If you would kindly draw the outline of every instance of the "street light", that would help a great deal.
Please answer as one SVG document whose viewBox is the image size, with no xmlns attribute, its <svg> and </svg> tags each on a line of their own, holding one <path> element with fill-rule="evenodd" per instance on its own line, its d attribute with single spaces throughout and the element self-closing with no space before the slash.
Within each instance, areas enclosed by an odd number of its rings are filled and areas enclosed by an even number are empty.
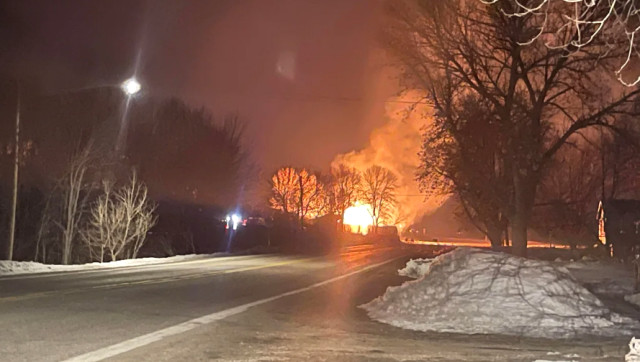
<svg viewBox="0 0 640 362">
<path fill-rule="evenodd" d="M 121 84 L 121 87 L 125 94 L 129 96 L 133 96 L 141 90 L 141 85 L 136 79 L 132 77 Z"/>
<path fill-rule="evenodd" d="M 128 128 L 128 114 L 130 102 L 134 95 L 138 93 L 141 89 L 141 84 L 137 81 L 135 77 L 131 77 L 122 83 L 121 86 L 122 91 L 126 94 L 127 98 L 125 104 L 124 112 L 123 112 L 121 121 L 120 128 L 116 142 L 115 149 L 116 153 L 119 158 L 123 158 Z"/>
<path fill-rule="evenodd" d="M 20 114 L 21 109 L 20 102 L 20 87 L 17 83 L 17 102 L 15 122 L 15 127 L 14 164 L 14 176 L 13 191 L 11 215 L 9 229 L 9 236 L 7 257 L 8 261 L 13 259 L 13 251 L 14 247 L 16 222 L 19 167 L 19 156 L 20 152 L 19 148 Z M 132 97 L 142 89 L 141 85 L 133 76 L 122 83 L 120 87 L 127 96 L 124 113 L 123 112 L 120 128 L 116 145 L 116 152 L 121 156 L 124 141 L 126 137 L 127 119 L 127 115 L 130 101 Z M 95 87 L 83 88 L 78 90 L 87 90 L 101 88 L 106 86 L 99 86 Z M 113 87 L 113 84 L 105 87 Z"/>
</svg>

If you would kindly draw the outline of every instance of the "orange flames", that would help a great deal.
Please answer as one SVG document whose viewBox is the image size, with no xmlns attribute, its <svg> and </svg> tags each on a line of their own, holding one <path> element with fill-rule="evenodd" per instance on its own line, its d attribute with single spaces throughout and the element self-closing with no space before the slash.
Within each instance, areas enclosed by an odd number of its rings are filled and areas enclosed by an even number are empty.
<svg viewBox="0 0 640 362">
<path fill-rule="evenodd" d="M 344 221 L 345 229 L 355 233 L 367 234 L 370 228 L 373 224 L 373 219 L 371 215 L 371 205 L 363 205 L 358 202 L 355 206 L 350 207 L 345 210 Z"/>
</svg>

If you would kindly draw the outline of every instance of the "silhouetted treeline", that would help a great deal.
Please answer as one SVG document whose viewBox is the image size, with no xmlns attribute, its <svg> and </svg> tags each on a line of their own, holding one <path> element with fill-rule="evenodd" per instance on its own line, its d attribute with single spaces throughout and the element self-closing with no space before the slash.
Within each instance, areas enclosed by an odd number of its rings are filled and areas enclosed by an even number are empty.
<svg viewBox="0 0 640 362">
<path fill-rule="evenodd" d="M 160 216 L 140 253 L 155 254 L 222 251 L 221 222 L 225 212 L 244 202 L 253 170 L 242 142 L 243 123 L 234 115 L 218 119 L 205 109 L 193 107 L 178 99 L 155 99 L 147 95 L 136 96 L 128 102 L 121 90 L 116 87 L 102 87 L 51 94 L 38 93 L 26 87 L 20 87 L 21 128 L 20 181 L 15 259 L 33 260 L 36 254 L 36 238 L 43 220 L 43 210 L 62 199 L 55 194 L 61 192 L 61 180 L 68 174 L 71 158 L 81 150 L 91 152 L 79 199 L 89 208 L 99 194 L 95 192 L 105 180 L 117 184 L 126 181 L 133 170 L 148 188 L 151 200 L 163 200 L 155 212 Z M 7 80 L 0 83 L 0 256 L 6 253 L 12 186 L 14 135 L 17 98 L 17 87 L 15 81 Z M 118 138 L 124 132 L 126 142 L 120 154 L 114 152 Z M 75 255 L 71 262 L 89 261 L 87 255 Z M 56 250 L 46 261 L 57 262 Z M 74 243 L 81 244 L 79 235 Z"/>
</svg>

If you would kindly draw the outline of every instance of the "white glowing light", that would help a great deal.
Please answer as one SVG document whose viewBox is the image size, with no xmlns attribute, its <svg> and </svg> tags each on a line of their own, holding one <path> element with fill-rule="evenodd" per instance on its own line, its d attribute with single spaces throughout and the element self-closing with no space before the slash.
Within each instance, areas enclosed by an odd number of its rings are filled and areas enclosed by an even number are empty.
<svg viewBox="0 0 640 362">
<path fill-rule="evenodd" d="M 131 78 L 123 82 L 121 87 L 124 92 L 128 95 L 131 96 L 137 93 L 141 90 L 141 85 L 135 78 Z"/>
<path fill-rule="evenodd" d="M 233 230 L 236 230 L 241 220 L 241 217 L 239 215 L 235 214 L 234 213 L 231 217 L 231 221 L 233 222 Z"/>
<path fill-rule="evenodd" d="M 371 215 L 371 207 L 368 205 L 362 205 L 358 203 L 354 206 L 350 207 L 345 210 L 344 219 L 344 225 L 348 225 L 352 232 L 364 234 L 368 233 L 369 229 L 373 224 L 373 219 Z"/>
</svg>

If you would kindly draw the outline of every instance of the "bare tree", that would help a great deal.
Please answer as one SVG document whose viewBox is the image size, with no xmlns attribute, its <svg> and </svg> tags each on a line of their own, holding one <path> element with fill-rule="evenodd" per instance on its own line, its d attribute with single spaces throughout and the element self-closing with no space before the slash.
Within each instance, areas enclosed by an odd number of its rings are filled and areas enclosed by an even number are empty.
<svg viewBox="0 0 640 362">
<path fill-rule="evenodd" d="M 82 236 L 89 247 L 92 259 L 96 259 L 93 254 L 97 251 L 97 261 L 104 262 L 105 252 L 114 244 L 115 230 L 115 225 L 119 223 L 120 214 L 112 212 L 114 210 L 112 193 L 113 183 L 107 180 L 103 180 L 103 186 L 102 193 L 94 203 L 91 208 L 88 222 L 86 226 L 82 231 Z"/>
<path fill-rule="evenodd" d="M 594 210 L 601 195 L 600 178 L 596 176 L 600 173 L 599 150 L 586 142 L 575 147 L 567 147 L 560 151 L 557 158 L 548 166 L 539 188 L 537 199 L 532 215 L 532 227 L 548 238 L 567 242 L 573 247 L 580 243 L 592 243 L 598 240 L 596 219 L 594 215 Z"/>
<path fill-rule="evenodd" d="M 372 218 L 375 233 L 381 221 L 391 217 L 392 212 L 396 202 L 397 176 L 387 169 L 376 165 L 370 167 L 363 173 L 362 180 L 362 198 L 365 204 L 370 205 L 371 209 L 370 213 Z"/>
<path fill-rule="evenodd" d="M 148 232 L 155 224 L 157 219 L 154 215 L 156 205 L 148 200 L 147 189 L 146 185 L 138 180 L 135 172 L 128 183 L 113 192 L 113 185 L 109 182 L 103 182 L 103 192 L 92 206 L 87 227 L 83 234 L 84 239 L 92 249 L 97 251 L 99 261 L 103 262 L 105 253 L 109 253 L 112 262 L 122 258 L 136 258 L 144 242 Z"/>
<path fill-rule="evenodd" d="M 507 219 L 512 191 L 510 180 L 510 163 L 502 157 L 505 147 L 505 141 L 502 137 L 490 103 L 476 96 L 468 95 L 454 112 L 436 112 L 433 123 L 425 128 L 420 156 L 422 162 L 417 175 L 422 191 L 428 194 L 455 194 L 460 203 L 463 214 L 474 226 L 488 237 L 494 249 L 501 247 L 506 236 Z M 442 102 L 453 102 L 450 96 L 444 96 Z"/>
<path fill-rule="evenodd" d="M 304 220 L 309 216 L 318 217 L 324 210 L 326 205 L 325 200 L 325 193 L 323 185 L 318 178 L 317 175 L 305 169 L 300 169 L 297 173 L 297 180 L 295 192 L 295 209 L 298 215 L 301 229 L 304 225 Z"/>
<path fill-rule="evenodd" d="M 331 179 L 330 190 L 335 210 L 341 219 L 341 225 L 344 225 L 345 210 L 354 205 L 358 199 L 359 193 L 361 192 L 362 176 L 357 169 L 341 164 L 331 169 Z"/>
<path fill-rule="evenodd" d="M 602 75 L 610 71 L 625 53 L 614 47 L 608 52 L 601 52 L 608 44 L 593 40 L 576 52 L 567 49 L 548 47 L 541 42 L 525 43 L 539 32 L 544 20 L 532 14 L 512 17 L 514 1 L 497 2 L 492 5 L 460 0 L 437 2 L 389 2 L 391 23 L 386 27 L 388 45 L 402 63 L 403 78 L 408 87 L 424 90 L 438 113 L 444 114 L 457 112 L 468 95 L 473 94 L 489 102 L 502 138 L 505 142 L 501 160 L 510 163 L 510 187 L 513 191 L 508 204 L 503 208 L 509 210 L 507 217 L 512 227 L 513 250 L 517 255 L 526 256 L 528 224 L 543 171 L 563 145 L 580 130 L 594 126 L 611 128 L 614 116 L 627 112 L 630 104 L 640 91 L 632 88 L 611 90 L 602 81 Z M 547 35 L 558 36 L 570 43 L 576 40 L 576 32 Z M 546 20 L 560 22 L 563 18 L 560 12 Z"/>
<path fill-rule="evenodd" d="M 296 213 L 300 227 L 304 227 L 304 220 L 309 217 L 316 217 L 321 215 L 327 211 L 328 205 L 326 194 L 325 186 L 316 174 L 311 172 L 306 169 L 298 169 L 291 167 L 285 167 L 278 170 L 272 177 L 272 196 L 270 199 L 271 206 L 286 213 Z"/>
<path fill-rule="evenodd" d="M 73 251 L 74 243 L 78 238 L 80 230 L 80 224 L 86 211 L 89 190 L 92 186 L 87 182 L 86 175 L 91 159 L 91 147 L 89 144 L 73 156 L 70 162 L 68 171 L 61 181 L 59 187 L 62 194 L 61 206 L 62 210 L 61 217 L 56 223 L 59 227 L 61 231 L 61 263 L 65 265 L 70 264 Z"/>
<path fill-rule="evenodd" d="M 34 261 L 40 261 L 43 263 L 47 263 L 47 250 L 51 240 L 50 236 L 52 221 L 52 214 L 51 216 L 52 208 L 52 194 L 48 194 L 44 207 L 40 216 L 38 227 L 36 234 L 36 248 L 34 256 Z"/>
<path fill-rule="evenodd" d="M 271 207 L 278 209 L 287 214 L 293 211 L 294 199 L 295 192 L 298 179 L 297 171 L 292 167 L 283 167 L 276 171 L 276 173 L 271 177 L 272 193 L 270 200 Z"/>
<path fill-rule="evenodd" d="M 549 0 L 527 1 L 497 0 L 479 0 L 483 3 L 493 5 L 508 2 L 507 6 L 501 8 L 504 14 L 511 17 L 535 17 L 544 19 L 537 33 L 532 34 L 528 39 L 524 39 L 521 44 L 526 45 L 538 41 L 543 41 L 546 46 L 555 49 L 563 49 L 572 53 L 580 52 L 584 48 L 588 47 L 594 42 L 605 39 L 610 45 L 626 43 L 625 51 L 626 55 L 615 73 L 620 81 L 627 86 L 632 86 L 640 83 L 640 75 L 630 81 L 626 80 L 625 74 L 633 68 L 640 58 L 637 35 L 640 31 L 640 8 L 636 0 L 610 0 L 606 1 L 590 0 Z M 566 33 L 571 33 L 572 37 L 566 37 Z M 608 49 L 603 49 L 604 54 Z"/>
<path fill-rule="evenodd" d="M 230 115 L 218 120 L 207 109 L 191 107 L 177 98 L 161 102 L 142 105 L 132 110 L 132 127 L 127 148 L 130 159 L 137 169 L 141 178 L 147 181 L 149 187 L 158 193 L 173 194 L 181 198 L 189 197 L 205 203 L 230 207 L 237 204 L 244 194 L 250 169 L 249 156 L 243 144 L 243 122 L 235 115 Z"/>
</svg>

